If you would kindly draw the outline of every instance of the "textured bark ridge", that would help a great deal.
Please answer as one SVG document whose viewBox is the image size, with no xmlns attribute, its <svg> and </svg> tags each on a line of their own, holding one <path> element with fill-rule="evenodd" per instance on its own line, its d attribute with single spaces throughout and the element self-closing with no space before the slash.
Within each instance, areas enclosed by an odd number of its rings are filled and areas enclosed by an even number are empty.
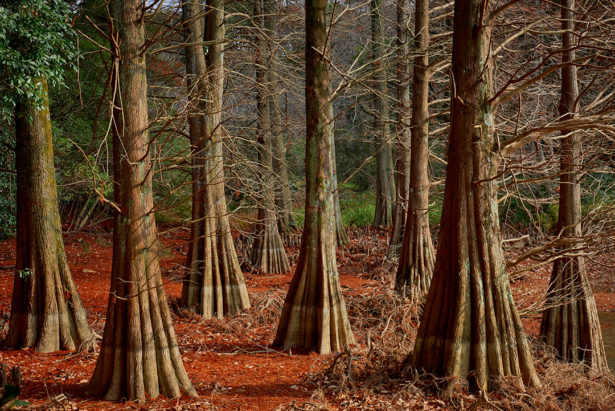
<svg viewBox="0 0 615 411">
<path fill-rule="evenodd" d="M 293 209 L 293 203 L 289 180 L 288 165 L 286 158 L 286 149 L 284 127 L 280 99 L 281 94 L 279 64 L 276 49 L 272 48 L 267 74 L 270 78 L 271 90 L 271 97 L 269 101 L 273 136 L 273 168 L 276 180 L 275 195 L 275 202 L 278 214 L 277 216 L 278 230 L 285 244 L 294 246 L 299 244 L 300 237 Z M 278 39 L 278 21 L 277 16 L 279 11 L 274 1 L 268 0 L 266 6 L 270 6 L 270 11 L 265 16 L 265 23 L 269 29 L 269 36 L 273 39 Z"/>
<path fill-rule="evenodd" d="M 87 316 L 71 275 L 64 250 L 55 176 L 51 126 L 48 103 L 38 111 L 26 101 L 16 106 L 17 213 L 17 234 L 16 267 L 8 334 L 5 343 L 10 348 L 21 348 L 32 347 L 41 352 L 51 352 L 59 350 L 74 350 L 87 343 L 94 343 L 94 335 L 87 322 Z M 45 79 L 41 79 L 41 86 L 46 97 L 47 87 Z"/>
<path fill-rule="evenodd" d="M 224 38 L 222 0 L 208 2 L 205 37 L 209 41 L 218 42 L 209 46 L 207 61 L 201 44 L 186 47 L 188 87 L 197 90 L 196 114 L 189 119 L 193 163 L 191 240 L 188 252 L 188 270 L 182 289 L 180 304 L 185 307 L 194 308 L 205 318 L 235 314 L 250 307 L 249 298 L 234 246 L 224 191 L 224 180 L 221 117 L 223 82 L 223 63 L 222 44 L 218 41 Z M 184 28 L 190 43 L 198 43 L 203 37 L 205 12 L 199 3 L 186 1 L 183 5 Z"/>
<path fill-rule="evenodd" d="M 282 239 L 278 230 L 277 214 L 275 207 L 275 190 L 273 169 L 272 144 L 273 137 L 272 133 L 271 102 L 272 97 L 263 86 L 271 81 L 271 75 L 264 67 L 269 66 L 272 56 L 268 46 L 269 42 L 265 34 L 271 31 L 271 15 L 274 11 L 272 4 L 269 0 L 257 0 L 255 4 L 255 18 L 259 27 L 257 38 L 257 63 L 258 67 L 256 71 L 258 128 L 257 133 L 259 148 L 259 155 L 261 186 L 261 198 L 259 203 L 256 236 L 250 255 L 252 264 L 257 272 L 269 274 L 276 274 L 290 272 L 290 267 Z"/>
<path fill-rule="evenodd" d="M 101 349 L 93 376 L 86 390 L 89 395 L 102 396 L 110 400 L 144 400 L 148 395 L 151 399 L 161 394 L 167 397 L 179 397 L 182 392 L 196 396 L 196 392 L 191 383 L 183 366 L 162 282 L 157 250 L 157 235 L 153 207 L 151 160 L 149 156 L 147 101 L 147 84 L 144 53 L 140 50 L 145 40 L 145 28 L 141 16 L 142 0 L 113 2 L 113 12 L 119 47 L 115 55 L 121 57 L 115 63 L 119 77 L 114 77 L 112 84 L 119 86 L 114 103 L 114 156 L 115 200 L 121 210 L 114 218 L 112 272 L 107 314 Z"/>
<path fill-rule="evenodd" d="M 340 204 L 339 199 L 339 194 L 337 176 L 336 156 L 335 145 L 335 123 L 334 121 L 335 117 L 333 104 L 329 104 L 328 107 L 330 121 L 327 127 L 327 131 L 330 141 L 329 141 L 331 152 L 330 156 L 331 160 L 331 190 L 333 194 L 333 200 L 336 243 L 339 246 L 344 246 L 350 243 L 346 230 L 343 224 Z M 331 90 L 329 89 L 329 94 L 331 94 Z"/>
<path fill-rule="evenodd" d="M 283 348 L 299 348 L 316 351 L 322 354 L 342 350 L 354 341 L 341 291 L 336 264 L 334 228 L 334 203 L 331 188 L 331 171 L 332 165 L 330 137 L 326 126 L 330 123 L 329 78 L 328 68 L 322 54 L 327 39 L 326 22 L 326 0 L 307 0 L 306 5 L 306 196 L 306 216 L 298 263 L 284 305 L 274 344 Z"/>
<path fill-rule="evenodd" d="M 375 135 L 376 162 L 377 166 L 376 203 L 373 225 L 377 227 L 391 227 L 393 220 L 393 207 L 396 195 L 391 145 L 389 139 L 388 111 L 386 98 L 387 94 L 386 71 L 379 65 L 384 56 L 383 4 L 382 0 L 370 0 L 372 47 L 372 59 L 375 63 L 373 78 L 374 87 L 377 92 L 374 96 L 374 108 L 373 127 Z"/>
<path fill-rule="evenodd" d="M 414 61 L 412 112 L 411 128 L 412 132 L 411 148 L 410 197 L 399 264 L 396 277 L 396 289 L 402 293 L 406 293 L 413 299 L 419 299 L 426 295 L 431 281 L 435 257 L 429 224 L 429 186 L 428 168 L 429 150 L 428 145 L 429 123 L 429 87 L 430 75 L 428 67 L 429 63 L 428 49 L 429 45 L 429 0 L 416 0 L 415 25 L 415 42 L 418 53 Z"/>
<path fill-rule="evenodd" d="M 489 103 L 491 80 L 489 50 L 490 37 L 489 10 L 484 10 L 482 0 L 456 0 L 455 5 L 453 58 L 452 65 L 456 93 L 452 97 L 452 113 L 444 201 L 438 250 L 432 283 L 429 291 L 412 358 L 415 367 L 437 375 L 470 379 L 482 390 L 488 390 L 490 379 L 506 376 L 517 376 L 519 384 L 540 385 L 522 325 L 512 297 L 501 248 L 495 183 L 493 176 L 497 175 L 498 157 L 494 150 L 494 114 Z"/>
<path fill-rule="evenodd" d="M 582 362 L 599 371 L 607 371 L 608 367 L 596 305 L 588 279 L 584 259 L 578 255 L 560 257 L 554 263 L 546 300 L 547 309 L 542 313 L 541 334 L 547 343 L 555 348 L 562 359 L 574 363 Z M 582 237 L 581 216 L 581 190 L 579 169 L 582 163 L 582 144 L 579 132 L 564 136 L 560 144 L 560 166 L 561 170 L 558 224 L 559 231 L 565 236 L 577 238 Z M 568 65 L 562 68 L 562 91 L 559 112 L 562 119 L 573 118 L 579 93 L 576 66 Z M 574 41 L 574 18 L 575 0 L 561 0 L 561 7 L 563 50 L 563 63 L 575 60 Z M 582 244 L 572 244 L 573 248 L 582 248 Z"/>
<path fill-rule="evenodd" d="M 293 204 L 289 178 L 288 167 L 286 156 L 286 147 L 284 141 L 284 134 L 282 128 L 279 89 L 277 85 L 277 78 L 273 82 L 275 83 L 270 110 L 271 110 L 272 128 L 274 132 L 273 147 L 273 169 L 277 180 L 275 202 L 278 213 L 277 220 L 278 226 L 278 230 L 284 242 L 288 245 L 294 246 L 298 244 L 300 240 L 299 229 L 296 222 L 293 210 Z"/>
<path fill-rule="evenodd" d="M 595 300 L 588 279 L 583 259 L 579 257 L 562 257 L 555 261 L 546 300 L 547 309 L 543 313 L 540 333 L 546 343 L 554 347 L 561 358 L 566 361 L 576 363 L 582 362 L 594 369 L 600 371 L 608 371 L 608 365 Z"/>
<path fill-rule="evenodd" d="M 396 4 L 397 20 L 397 96 L 398 102 L 397 106 L 396 139 L 395 175 L 396 179 L 396 194 L 393 215 L 393 230 L 389 242 L 387 253 L 387 258 L 393 258 L 399 255 L 401 247 L 408 209 L 410 174 L 410 144 L 411 130 L 408 126 L 411 119 L 409 58 L 410 52 L 408 33 L 408 26 L 410 18 L 408 11 L 408 5 L 406 0 L 397 0 Z"/>
</svg>

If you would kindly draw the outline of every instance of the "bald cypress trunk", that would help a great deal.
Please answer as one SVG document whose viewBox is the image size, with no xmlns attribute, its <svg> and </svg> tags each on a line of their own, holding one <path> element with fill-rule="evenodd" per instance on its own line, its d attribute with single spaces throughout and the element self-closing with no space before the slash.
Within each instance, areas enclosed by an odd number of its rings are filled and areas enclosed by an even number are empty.
<svg viewBox="0 0 615 411">
<path fill-rule="evenodd" d="M 207 58 L 201 44 L 186 47 L 188 86 L 197 92 L 195 112 L 189 119 L 189 128 L 192 150 L 192 208 L 191 237 L 188 252 L 188 271 L 182 288 L 181 305 L 190 308 L 196 308 L 203 317 L 208 318 L 235 314 L 250 307 L 249 298 L 234 246 L 224 190 L 224 179 L 221 119 L 223 84 L 223 65 L 224 13 L 222 0 L 211 0 L 207 3 L 206 26 L 202 23 L 205 10 L 200 2 L 183 1 L 183 18 L 186 23 L 184 28 L 188 42 L 193 43 L 201 41 L 205 29 L 205 39 L 216 43 L 209 45 Z"/>
<path fill-rule="evenodd" d="M 395 161 L 396 193 L 393 216 L 393 231 L 389 243 L 388 254 L 389 258 L 399 255 L 407 216 L 410 176 L 410 142 L 411 130 L 409 126 L 410 122 L 410 83 L 409 60 L 410 51 L 408 31 L 409 17 L 407 0 L 397 0 L 397 92 L 398 108 L 396 130 L 396 156 Z"/>
<path fill-rule="evenodd" d="M 373 225 L 377 227 L 391 227 L 393 218 L 393 207 L 395 199 L 395 181 L 393 177 L 393 163 L 389 132 L 387 98 L 386 72 L 383 61 L 384 53 L 383 4 L 382 0 L 370 0 L 372 48 L 372 59 L 374 67 L 373 82 L 373 87 L 376 92 L 374 96 L 374 107 L 373 130 L 375 135 L 376 163 L 377 170 L 376 193 L 376 204 Z"/>
<path fill-rule="evenodd" d="M 340 204 L 339 199 L 339 194 L 337 176 L 336 156 L 335 145 L 335 117 L 333 104 L 331 102 L 328 106 L 330 122 L 327 127 L 331 152 L 330 156 L 331 160 L 331 190 L 333 194 L 334 219 L 336 243 L 339 246 L 344 246 L 349 244 L 349 239 L 345 228 L 343 224 Z M 330 88 L 328 93 L 331 93 Z"/>
<path fill-rule="evenodd" d="M 323 55 L 327 38 L 326 19 L 327 0 L 307 0 L 305 5 L 306 15 L 306 210 L 299 260 L 284 305 L 274 344 L 285 348 L 299 348 L 316 351 L 322 354 L 343 349 L 354 341 L 341 291 L 336 264 L 334 231 L 335 227 L 333 195 L 331 189 L 332 164 L 329 127 L 331 120 L 330 115 L 329 74 L 327 64 Z"/>
<path fill-rule="evenodd" d="M 559 257 L 554 263 L 546 300 L 547 309 L 542 313 L 541 334 L 547 343 L 555 348 L 562 359 L 571 362 L 583 362 L 597 370 L 606 371 L 608 367 L 596 305 L 588 279 L 584 258 L 578 255 Z M 581 198 L 580 169 L 582 162 L 582 143 L 579 133 L 570 133 L 561 140 L 559 152 L 561 169 L 558 220 L 558 230 L 563 236 L 578 238 L 582 237 L 581 216 Z M 562 67 L 562 83 L 559 113 L 563 120 L 575 117 L 578 94 L 577 67 L 571 64 Z M 563 48 L 562 63 L 570 63 L 575 60 L 574 41 L 575 43 L 574 20 L 575 0 L 561 0 L 561 17 Z M 578 242 L 572 247 L 582 247 L 582 243 Z"/>
<path fill-rule="evenodd" d="M 145 40 L 145 25 L 141 17 L 142 0 L 126 0 L 121 2 L 115 1 L 112 6 L 119 47 L 115 52 L 118 75 L 112 83 L 117 86 L 114 115 L 114 159 L 115 199 L 122 211 L 115 216 L 114 224 L 112 272 L 107 314 L 101 349 L 93 376 L 87 388 L 88 395 L 103 396 L 108 400 L 156 398 L 160 393 L 168 397 L 179 397 L 183 391 L 190 395 L 196 395 L 182 362 L 162 281 L 157 251 L 157 235 L 153 207 L 152 182 L 152 166 L 149 149 L 145 55 L 141 49 Z"/>
<path fill-rule="evenodd" d="M 416 342 L 412 360 L 415 367 L 436 375 L 471 379 L 482 390 L 488 390 L 490 379 L 505 376 L 517 376 L 519 384 L 540 385 L 519 316 L 513 301 L 504 262 L 499 228 L 495 180 L 499 164 L 494 135 L 494 110 L 489 101 L 491 91 L 489 7 L 481 0 L 455 0 L 452 68 L 454 83 L 451 110 L 452 114 L 443 210 L 435 268 Z"/>
<path fill-rule="evenodd" d="M 300 238 L 297 232 L 298 228 L 293 210 L 293 201 L 290 186 L 288 166 L 286 158 L 286 146 L 280 101 L 281 95 L 280 77 L 278 57 L 275 46 L 271 50 L 272 54 L 269 60 L 269 69 L 267 73 L 271 87 L 270 111 L 273 136 L 273 168 L 276 180 L 275 194 L 275 200 L 278 214 L 277 219 L 279 232 L 285 242 L 289 245 L 297 245 Z M 278 9 L 277 2 L 273 0 L 268 0 L 271 10 L 265 17 L 269 30 L 269 35 L 272 42 L 278 42 Z"/>
<path fill-rule="evenodd" d="M 17 236 L 16 267 L 8 334 L 5 343 L 10 348 L 32 347 L 41 352 L 76 349 L 86 342 L 93 342 L 93 333 L 87 322 L 87 316 L 71 275 L 65 253 L 59 212 L 52 140 L 52 133 L 47 93 L 46 79 L 40 79 L 46 105 L 38 109 L 29 101 L 23 101 L 18 104 L 15 112 L 16 132 L 17 196 Z"/>
<path fill-rule="evenodd" d="M 259 157 L 261 186 L 260 191 L 261 198 L 259 205 L 256 238 L 250 253 L 251 261 L 257 272 L 272 274 L 285 273 L 290 271 L 290 266 L 278 228 L 276 208 L 272 150 L 273 146 L 273 123 L 271 113 L 273 95 L 265 88 L 273 78 L 267 69 L 273 56 L 270 50 L 268 34 L 271 33 L 271 14 L 275 12 L 271 0 L 255 0 L 255 17 L 259 30 L 257 30 L 256 80 L 257 90 L 257 135 L 259 146 Z"/>
<path fill-rule="evenodd" d="M 413 299 L 421 298 L 427 293 L 431 280 L 435 256 L 429 226 L 429 184 L 428 170 L 429 150 L 428 145 L 429 123 L 429 83 L 430 79 L 428 50 L 429 44 L 429 0 L 416 0 L 415 25 L 415 51 L 417 55 L 414 60 L 412 111 L 411 128 L 412 132 L 411 151 L 410 196 L 402 247 L 396 278 L 396 287 L 398 291 L 409 294 Z"/>
</svg>

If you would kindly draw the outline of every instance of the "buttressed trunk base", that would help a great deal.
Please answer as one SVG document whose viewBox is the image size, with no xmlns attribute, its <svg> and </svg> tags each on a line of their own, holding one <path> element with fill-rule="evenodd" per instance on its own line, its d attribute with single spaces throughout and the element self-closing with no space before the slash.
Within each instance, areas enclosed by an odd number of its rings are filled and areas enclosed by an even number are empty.
<svg viewBox="0 0 615 411">
<path fill-rule="evenodd" d="M 298 262 L 284 305 L 274 344 L 285 349 L 298 348 L 317 351 L 322 354 L 341 350 L 354 342 L 342 294 L 336 265 L 335 240 L 334 202 L 331 187 L 332 164 L 329 125 L 331 121 L 329 103 L 329 75 L 326 61 L 319 52 L 324 50 L 327 37 L 326 22 L 326 0 L 308 0 L 305 7 L 306 13 L 306 208 L 305 223 Z"/>
<path fill-rule="evenodd" d="M 252 264 L 258 272 L 269 274 L 285 273 L 290 271 L 290 266 L 278 228 L 278 214 L 275 208 L 275 193 L 272 150 L 273 146 L 273 122 L 271 109 L 272 97 L 264 86 L 271 78 L 271 74 L 263 67 L 268 67 L 272 58 L 272 53 L 268 51 L 268 41 L 264 35 L 271 27 L 272 3 L 268 0 L 258 0 L 255 9 L 256 20 L 260 23 L 257 38 L 257 52 L 256 56 L 258 67 L 256 71 L 257 97 L 257 131 L 259 147 L 259 155 L 261 186 L 261 198 L 259 203 L 256 239 L 251 250 L 250 256 Z"/>
<path fill-rule="evenodd" d="M 129 399 L 143 401 L 147 396 L 154 398 L 161 394 L 170 398 L 180 397 L 182 391 L 196 397 L 196 392 L 189 379 L 182 362 L 163 285 L 157 250 L 157 232 L 153 208 L 152 179 L 148 125 L 146 63 L 142 47 L 145 41 L 145 24 L 139 17 L 144 3 L 140 0 L 113 1 L 112 10 L 121 48 L 113 54 L 119 57 L 118 77 L 113 76 L 111 84 L 118 87 L 114 104 L 114 124 L 113 158 L 115 186 L 114 197 L 122 212 L 116 212 L 114 220 L 112 273 L 106 320 L 101 349 L 92 378 L 86 390 L 89 396 L 103 396 L 109 400 Z"/>
<path fill-rule="evenodd" d="M 409 205 L 396 280 L 396 288 L 399 292 L 409 295 L 411 299 L 416 300 L 420 299 L 426 295 L 431 281 L 435 257 L 429 224 L 429 186 L 428 168 L 429 150 L 428 146 L 429 124 L 429 83 L 430 79 L 428 51 L 429 43 L 429 0 L 416 0 L 415 27 L 415 44 L 420 51 L 414 60 L 413 89 L 411 131 L 412 135 L 411 146 Z"/>
<path fill-rule="evenodd" d="M 554 263 L 546 300 L 546 309 L 543 313 L 540 333 L 548 344 L 554 347 L 561 358 L 572 363 L 582 362 L 601 372 L 608 371 L 608 365 L 596 305 L 587 274 L 584 258 L 578 255 L 568 255 L 557 259 Z M 580 133 L 564 134 L 560 144 L 560 191 L 558 217 L 558 228 L 563 235 L 578 238 L 582 238 L 581 213 L 581 197 L 580 170 L 582 163 L 582 143 Z M 575 107 L 579 95 L 576 65 L 570 64 L 562 67 L 562 83 L 559 113 L 562 119 L 570 119 L 575 117 Z M 561 17 L 563 44 L 562 63 L 570 63 L 575 60 L 575 49 L 574 18 L 575 0 L 561 0 Z M 571 246 L 582 248 L 582 241 Z"/>
<path fill-rule="evenodd" d="M 199 2 L 183 1 L 184 30 L 191 46 L 186 47 L 187 71 L 189 88 L 198 90 L 196 109 L 198 114 L 189 118 L 189 128 L 191 143 L 195 151 L 192 156 L 192 210 L 191 233 L 187 262 L 189 269 L 182 287 L 180 304 L 184 307 L 196 309 L 203 318 L 219 317 L 236 314 L 250 307 L 249 298 L 233 241 L 224 190 L 224 178 L 221 118 L 223 83 L 223 64 L 222 41 L 225 37 L 223 0 L 211 0 L 207 3 L 206 28 L 203 22 L 204 8 Z M 203 39 L 204 29 L 206 40 L 216 43 L 209 46 L 207 58 L 201 45 L 197 43 Z"/>
<path fill-rule="evenodd" d="M 432 282 L 429 291 L 412 358 L 415 367 L 440 376 L 468 378 L 481 390 L 488 391 L 490 380 L 508 376 L 517 377 L 519 385 L 540 385 L 523 328 L 512 297 L 501 248 L 495 182 L 493 178 L 498 173 L 498 156 L 494 149 L 494 112 L 489 102 L 491 82 L 490 61 L 490 41 L 489 10 L 483 10 L 483 0 L 455 0 L 455 7 L 452 67 L 456 94 L 452 96 L 451 119 L 444 199 L 438 249 Z"/>
<path fill-rule="evenodd" d="M 23 348 L 32 347 L 41 353 L 82 348 L 82 344 L 94 344 L 94 335 L 87 322 L 87 316 L 71 275 L 65 253 L 58 204 L 52 141 L 52 133 L 47 99 L 45 106 L 37 111 L 28 101 L 16 106 L 17 214 L 17 238 L 16 263 L 9 329 L 5 345 L 12 348 Z M 47 94 L 47 85 L 45 79 L 40 79 L 45 97 Z"/>
</svg>

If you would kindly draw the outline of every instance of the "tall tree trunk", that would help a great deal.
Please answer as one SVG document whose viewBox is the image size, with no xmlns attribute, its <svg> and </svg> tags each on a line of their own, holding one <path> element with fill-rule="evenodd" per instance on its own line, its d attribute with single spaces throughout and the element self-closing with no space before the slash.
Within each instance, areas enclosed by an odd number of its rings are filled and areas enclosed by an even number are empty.
<svg viewBox="0 0 615 411">
<path fill-rule="evenodd" d="M 376 159 L 377 171 L 376 204 L 373 225 L 377 227 L 391 227 L 393 218 L 393 206 L 395 198 L 395 182 L 393 178 L 393 165 L 391 145 L 389 141 L 389 132 L 387 98 L 386 71 L 383 66 L 384 51 L 383 10 L 383 0 L 370 0 L 372 48 L 372 60 L 374 65 L 373 86 L 376 92 L 374 96 L 374 107 L 373 130 L 376 135 L 375 139 L 377 152 Z"/>
<path fill-rule="evenodd" d="M 334 219 L 336 239 L 336 244 L 339 246 L 344 246 L 349 244 L 349 239 L 345 228 L 343 224 L 340 204 L 339 199 L 339 194 L 337 176 L 336 156 L 335 145 L 335 115 L 332 101 L 328 106 L 328 113 L 330 120 L 329 124 L 327 126 L 327 131 L 330 141 L 329 141 L 331 152 L 330 156 L 331 160 L 331 188 L 333 195 Z M 327 93 L 331 94 L 330 86 Z"/>
<path fill-rule="evenodd" d="M 286 157 L 286 145 L 284 141 L 284 133 L 280 100 L 281 89 L 278 57 L 274 45 L 270 59 L 268 73 L 271 91 L 270 108 L 273 136 L 273 167 L 276 177 L 276 195 L 275 200 L 278 213 L 278 229 L 284 241 L 290 245 L 297 245 L 300 238 L 297 234 L 298 229 L 293 210 L 293 204 L 289 178 L 288 165 Z M 277 42 L 278 26 L 278 13 L 277 0 L 267 0 L 272 9 L 270 13 L 266 15 L 266 23 L 269 27 L 272 41 Z"/>
<path fill-rule="evenodd" d="M 284 305 L 274 344 L 285 349 L 296 347 L 316 351 L 322 354 L 340 350 L 355 341 L 350 327 L 337 271 L 335 250 L 333 196 L 331 189 L 331 176 L 332 164 L 329 127 L 330 119 L 329 71 L 324 57 L 327 37 L 326 18 L 327 0 L 307 0 L 305 5 L 306 15 L 306 201 L 305 221 L 298 263 Z"/>
<path fill-rule="evenodd" d="M 16 132 L 17 195 L 17 236 L 16 265 L 9 328 L 6 345 L 12 348 L 32 347 L 41 352 L 53 352 L 61 349 L 73 350 L 88 342 L 93 341 L 93 333 L 87 322 L 87 316 L 71 275 L 65 253 L 59 212 L 53 153 L 51 125 L 47 94 L 47 83 L 45 79 L 40 79 L 42 90 L 46 104 L 37 110 L 30 101 L 19 102 L 15 110 Z"/>
<path fill-rule="evenodd" d="M 193 164 L 191 237 L 188 253 L 188 272 L 182 287 L 181 306 L 196 308 L 203 317 L 208 318 L 235 314 L 250 307 L 249 298 L 234 246 L 224 191 L 224 179 L 221 119 L 223 84 L 223 45 L 224 33 L 222 0 L 209 0 L 208 5 L 205 40 L 215 42 L 208 47 L 207 61 L 201 44 L 186 47 L 187 67 L 190 89 L 195 88 L 198 95 L 197 112 L 189 121 L 191 144 L 193 148 L 192 160 Z M 183 8 L 186 36 L 189 43 L 199 43 L 203 38 L 203 8 L 201 2 L 183 1 Z"/>
<path fill-rule="evenodd" d="M 596 305 L 588 279 L 584 258 L 578 255 L 559 257 L 554 263 L 546 300 L 547 309 L 542 313 L 541 334 L 549 345 L 555 347 L 560 357 L 569 362 L 583 362 L 600 371 L 607 371 L 608 367 Z M 579 132 L 565 135 L 560 144 L 560 164 L 561 170 L 558 221 L 559 232 L 564 236 L 578 238 L 582 237 L 581 216 L 581 188 L 579 171 L 582 161 L 582 144 Z M 562 83 L 559 113 L 562 119 L 574 118 L 578 95 L 577 68 L 571 62 L 575 60 L 574 41 L 574 20 L 575 0 L 561 0 L 562 50 L 562 63 L 570 63 L 562 68 Z M 582 247 L 582 242 L 573 245 L 573 247 Z"/>
<path fill-rule="evenodd" d="M 411 298 L 421 298 L 427 293 L 431 280 L 435 258 L 429 225 L 429 185 L 428 168 L 429 150 L 428 145 L 429 123 L 429 83 L 430 79 L 428 50 L 429 46 L 429 0 L 416 0 L 415 25 L 415 51 L 417 55 L 414 60 L 412 111 L 411 128 L 412 132 L 411 151 L 410 198 L 401 254 L 396 277 L 396 288 L 402 292 L 408 291 Z"/>
<path fill-rule="evenodd" d="M 270 15 L 275 11 L 271 0 L 256 0 L 255 5 L 255 19 L 258 25 L 257 36 L 257 53 L 256 57 L 257 67 L 256 71 L 258 128 L 257 135 L 259 146 L 259 155 L 261 186 L 261 197 L 258 210 L 257 233 L 250 255 L 252 264 L 258 272 L 270 274 L 286 273 L 290 271 L 290 266 L 278 228 L 275 200 L 275 189 L 273 167 L 272 145 L 273 135 L 271 112 L 272 104 L 272 96 L 266 86 L 270 84 L 272 77 L 267 68 L 273 57 L 269 50 L 268 44 L 270 40 L 267 35 L 271 32 Z"/>
<path fill-rule="evenodd" d="M 397 73 L 397 90 L 398 108 L 396 130 L 396 156 L 395 161 L 396 193 L 393 217 L 393 231 L 389 243 L 388 254 L 389 258 L 399 255 L 408 211 L 408 206 L 410 175 L 410 140 L 411 132 L 409 127 L 410 121 L 410 84 L 409 61 L 410 49 L 409 45 L 408 26 L 410 18 L 406 0 L 397 0 L 397 58 L 398 62 Z"/>
<path fill-rule="evenodd" d="M 293 209 L 293 204 L 289 178 L 288 165 L 286 158 L 286 146 L 284 142 L 284 134 L 282 124 L 280 103 L 279 86 L 273 85 L 273 95 L 270 109 L 273 129 L 274 133 L 273 144 L 273 168 L 278 182 L 276 188 L 276 205 L 278 212 L 278 229 L 284 241 L 289 245 L 296 245 L 300 237 L 297 233 L 298 229 Z M 274 80 L 275 85 L 278 80 Z"/>
<path fill-rule="evenodd" d="M 437 255 L 434 272 L 416 342 L 412 360 L 415 367 L 437 375 L 465 378 L 470 376 L 479 389 L 487 390 L 490 379 L 505 376 L 518 376 L 520 384 L 540 385 L 520 319 L 512 298 L 501 247 L 494 177 L 498 170 L 498 156 L 495 151 L 494 124 L 494 110 L 489 101 L 491 92 L 490 45 L 491 28 L 488 24 L 490 15 L 482 0 L 455 0 L 455 7 L 452 66 L 454 82 L 444 201 Z"/>
<path fill-rule="evenodd" d="M 113 50 L 118 59 L 114 64 L 118 74 L 115 78 L 118 88 L 114 105 L 120 109 L 114 110 L 114 162 L 115 198 L 121 210 L 115 217 L 114 223 L 112 272 L 107 314 L 101 349 L 93 376 L 87 388 L 87 394 L 95 396 L 103 396 L 110 400 L 156 398 L 160 393 L 168 397 L 179 397 L 182 390 L 190 395 L 196 395 L 182 362 L 162 281 L 157 251 L 157 234 L 153 208 L 152 181 L 152 165 L 149 153 L 146 64 L 142 47 L 145 41 L 145 24 L 141 18 L 143 4 L 142 0 L 125 0 L 112 3 L 119 50 Z"/>
</svg>

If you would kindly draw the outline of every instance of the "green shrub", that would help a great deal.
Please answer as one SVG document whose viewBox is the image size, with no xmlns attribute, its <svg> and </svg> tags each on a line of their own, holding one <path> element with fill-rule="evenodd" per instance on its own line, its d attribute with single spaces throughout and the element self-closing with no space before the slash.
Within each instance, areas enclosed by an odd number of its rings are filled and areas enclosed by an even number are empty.
<svg viewBox="0 0 615 411">
<path fill-rule="evenodd" d="M 363 191 L 358 193 L 354 190 L 358 187 L 352 185 L 343 187 L 340 191 L 340 206 L 342 214 L 342 220 L 345 226 L 349 226 L 364 227 L 372 224 L 375 211 L 375 194 L 370 191 Z"/>
<path fill-rule="evenodd" d="M 367 226 L 372 224 L 374 218 L 375 208 L 375 204 L 365 204 L 352 208 L 342 210 L 342 219 L 345 226 L 349 226 L 362 227 Z"/>
<path fill-rule="evenodd" d="M 539 225 L 543 230 L 548 231 L 552 229 L 556 225 L 558 220 L 559 204 L 555 203 L 556 204 L 550 204 L 543 208 L 543 210 L 538 217 Z"/>
</svg>

